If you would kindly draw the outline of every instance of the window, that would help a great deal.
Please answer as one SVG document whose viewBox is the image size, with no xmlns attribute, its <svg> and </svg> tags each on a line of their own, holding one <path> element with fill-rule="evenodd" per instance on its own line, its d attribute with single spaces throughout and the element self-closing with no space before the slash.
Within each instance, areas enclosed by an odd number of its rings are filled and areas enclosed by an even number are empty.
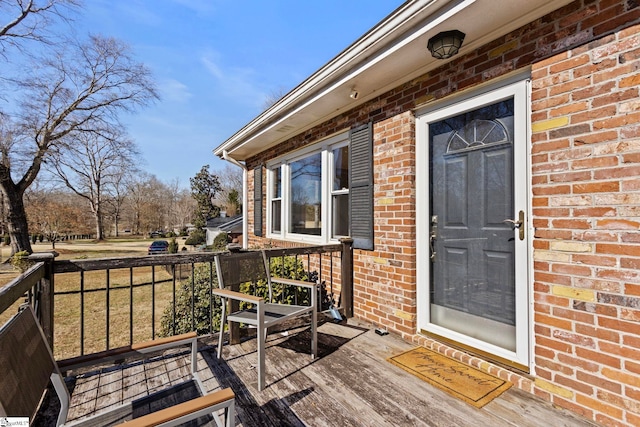
<svg viewBox="0 0 640 427">
<path fill-rule="evenodd" d="M 321 235 L 322 215 L 322 199 L 321 195 L 322 175 L 322 164 L 321 153 L 315 153 L 298 160 L 292 161 L 289 165 L 289 187 L 291 196 L 288 205 L 290 218 L 288 232 L 298 234 Z"/>
<path fill-rule="evenodd" d="M 348 145 L 332 149 L 333 170 L 332 173 L 333 180 L 332 197 L 332 203 L 333 207 L 332 212 L 332 238 L 349 236 L 349 169 L 348 164 L 349 160 Z"/>
<path fill-rule="evenodd" d="M 281 229 L 282 199 L 282 172 L 280 166 L 271 170 L 272 176 L 270 181 L 272 186 L 271 193 L 271 227 L 270 232 L 277 234 L 281 233 L 282 227 Z"/>
<path fill-rule="evenodd" d="M 269 191 L 267 197 L 269 233 L 268 237 L 282 238 L 319 243 L 325 243 L 333 239 L 349 235 L 349 154 L 348 135 L 345 133 L 304 150 L 296 152 L 282 158 L 268 166 L 267 183 Z"/>
</svg>

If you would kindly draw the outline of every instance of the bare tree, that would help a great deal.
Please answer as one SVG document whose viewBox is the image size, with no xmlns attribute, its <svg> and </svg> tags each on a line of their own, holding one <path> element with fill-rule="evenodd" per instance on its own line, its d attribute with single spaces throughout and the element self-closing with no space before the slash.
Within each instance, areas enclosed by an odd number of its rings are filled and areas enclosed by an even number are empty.
<svg viewBox="0 0 640 427">
<path fill-rule="evenodd" d="M 175 224 L 181 231 L 186 229 L 188 224 L 192 223 L 193 218 L 193 214 L 196 208 L 196 202 L 191 195 L 190 191 L 187 189 L 181 189 L 178 195 L 178 200 L 175 209 L 174 213 L 176 216 L 176 220 Z"/>
<path fill-rule="evenodd" d="M 13 252 L 25 250 L 31 252 L 26 219 L 22 198 L 25 191 L 38 175 L 44 161 L 53 149 L 79 140 L 79 135 L 89 133 L 104 134 L 117 124 L 119 114 L 148 104 L 158 98 L 150 72 L 144 65 L 135 61 L 127 46 L 116 39 L 97 36 L 92 36 L 87 43 L 68 45 L 62 50 L 42 61 L 41 66 L 33 70 L 18 86 L 23 92 L 19 122 L 22 137 L 19 151 L 15 148 L 16 137 L 1 140 L 0 185 L 8 211 L 8 228 Z M 13 174 L 20 174 L 17 180 L 13 180 Z"/>
<path fill-rule="evenodd" d="M 130 216 L 129 220 L 132 225 L 134 234 L 141 234 L 158 230 L 164 230 L 167 225 L 167 220 L 164 214 L 165 212 L 163 208 L 164 196 L 167 192 L 167 186 L 154 176 L 146 173 L 141 173 L 130 181 L 127 191 L 128 195 L 127 201 L 128 209 Z"/>
<path fill-rule="evenodd" d="M 51 149 L 50 155 L 52 167 L 57 175 L 70 190 L 88 202 L 95 219 L 96 233 L 96 240 L 104 240 L 104 225 L 106 200 L 109 190 L 113 189 L 115 184 L 122 176 L 127 167 L 132 164 L 137 152 L 134 143 L 125 137 L 118 135 L 107 137 L 96 133 L 89 132 L 85 133 L 74 134 L 73 141 L 67 144 L 61 144 Z"/>
<path fill-rule="evenodd" d="M 165 200 L 164 209 L 166 213 L 166 217 L 168 222 L 168 229 L 173 230 L 177 225 L 176 207 L 177 207 L 180 190 L 180 186 L 179 179 L 175 178 L 175 179 L 165 184 L 167 189 L 167 192 L 164 198 Z"/>
<path fill-rule="evenodd" d="M 276 89 L 272 90 L 269 94 L 267 94 L 263 102 L 262 106 L 265 111 L 270 107 L 278 102 L 288 92 L 286 88 L 281 86 Z"/>
<path fill-rule="evenodd" d="M 8 47 L 22 48 L 22 44 L 27 41 L 34 41 L 47 44 L 51 42 L 53 36 L 48 30 L 54 20 L 68 20 L 70 15 L 81 3 L 77 0 L 0 0 L 0 42 L 0 55 L 5 56 Z"/>
<path fill-rule="evenodd" d="M 29 220 L 29 229 L 32 234 L 40 234 L 44 236 L 54 249 L 57 242 L 71 235 L 83 234 L 89 234 L 91 229 L 90 219 L 80 207 L 76 195 L 55 189 L 41 189 L 35 190 L 31 187 L 25 194 L 25 206 Z"/>
<path fill-rule="evenodd" d="M 111 174 L 110 186 L 106 189 L 109 197 L 106 200 L 108 214 L 113 221 L 114 231 L 115 237 L 119 236 L 120 221 L 122 217 L 125 201 L 127 197 L 127 188 L 129 184 L 129 179 L 132 174 L 136 172 L 136 169 L 131 162 L 127 163 L 122 163 L 119 167 L 115 167 Z"/>
</svg>

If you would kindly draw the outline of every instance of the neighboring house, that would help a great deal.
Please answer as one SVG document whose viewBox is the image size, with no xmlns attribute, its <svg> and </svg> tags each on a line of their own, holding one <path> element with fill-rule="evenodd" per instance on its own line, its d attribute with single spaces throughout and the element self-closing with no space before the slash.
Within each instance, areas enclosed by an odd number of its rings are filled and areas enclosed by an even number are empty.
<svg viewBox="0 0 640 427">
<path fill-rule="evenodd" d="M 436 0 L 408 1 L 293 90 L 215 149 L 216 154 L 245 168 L 244 204 L 247 208 L 245 246 L 332 243 L 344 235 L 354 238 L 354 315 L 400 334 L 405 338 L 506 378 L 519 388 L 606 425 L 640 425 L 640 8 L 637 1 L 623 0 Z M 448 59 L 434 59 L 427 49 L 429 39 L 452 29 L 466 34 L 460 52 Z"/>
<path fill-rule="evenodd" d="M 211 218 L 207 220 L 205 228 L 206 236 L 206 246 L 212 246 L 217 235 L 223 232 L 227 233 L 231 240 L 236 239 L 242 235 L 242 231 L 243 219 L 242 215 L 238 215 L 231 217 L 221 217 Z"/>
</svg>

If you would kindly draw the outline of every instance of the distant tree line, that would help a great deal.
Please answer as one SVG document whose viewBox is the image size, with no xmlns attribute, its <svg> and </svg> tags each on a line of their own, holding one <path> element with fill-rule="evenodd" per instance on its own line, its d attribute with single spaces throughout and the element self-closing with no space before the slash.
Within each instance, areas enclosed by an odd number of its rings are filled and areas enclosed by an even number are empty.
<svg viewBox="0 0 640 427">
<path fill-rule="evenodd" d="M 100 212 L 104 238 L 115 237 L 123 234 L 148 236 L 151 231 L 175 231 L 186 230 L 194 212 L 195 204 L 188 190 L 179 188 L 176 183 L 164 183 L 153 176 L 143 173 L 128 180 L 117 195 L 110 192 L 102 196 L 103 207 Z M 31 235 L 40 235 L 53 244 L 69 235 L 87 234 L 96 237 L 96 217 L 85 197 L 63 187 L 54 188 L 30 188 L 25 195 L 25 208 L 28 220 L 28 227 Z"/>
<path fill-rule="evenodd" d="M 187 235 L 187 229 L 193 227 L 201 231 L 194 233 L 195 244 L 204 243 L 204 227 L 207 219 L 217 216 L 224 210 L 229 217 L 241 213 L 241 204 L 238 195 L 241 190 L 241 174 L 239 169 L 229 166 L 219 171 L 210 172 L 207 165 L 191 179 L 191 189 L 181 187 L 178 181 L 164 182 L 153 175 L 142 172 L 121 177 L 117 182 L 105 184 L 101 189 L 100 199 L 103 206 L 100 212 L 103 238 L 127 235 L 148 237 L 151 232 L 171 233 Z M 25 193 L 24 202 L 31 244 L 47 241 L 55 248 L 55 243 L 74 236 L 91 236 L 96 239 L 96 216 L 91 204 L 83 193 L 72 190 L 50 177 L 45 186 L 37 180 Z M 6 211 L 0 199 L 0 233 L 5 244 L 9 244 L 6 224 Z M 205 218 L 199 221 L 195 218 Z"/>
</svg>

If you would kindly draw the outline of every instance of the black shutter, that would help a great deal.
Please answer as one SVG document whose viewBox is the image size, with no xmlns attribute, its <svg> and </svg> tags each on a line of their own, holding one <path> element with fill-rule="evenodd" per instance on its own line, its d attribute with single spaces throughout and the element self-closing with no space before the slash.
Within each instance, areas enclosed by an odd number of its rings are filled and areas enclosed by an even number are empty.
<svg viewBox="0 0 640 427">
<path fill-rule="evenodd" d="M 254 235 L 260 237 L 263 235 L 262 228 L 262 184 L 263 166 L 261 165 L 254 169 L 254 199 L 253 197 L 254 205 Z"/>
<path fill-rule="evenodd" d="M 353 247 L 357 249 L 374 250 L 373 191 L 373 124 L 371 122 L 365 125 L 350 130 L 349 165 L 350 180 L 349 184 L 350 204 L 350 224 L 351 236 L 354 240 Z"/>
</svg>

